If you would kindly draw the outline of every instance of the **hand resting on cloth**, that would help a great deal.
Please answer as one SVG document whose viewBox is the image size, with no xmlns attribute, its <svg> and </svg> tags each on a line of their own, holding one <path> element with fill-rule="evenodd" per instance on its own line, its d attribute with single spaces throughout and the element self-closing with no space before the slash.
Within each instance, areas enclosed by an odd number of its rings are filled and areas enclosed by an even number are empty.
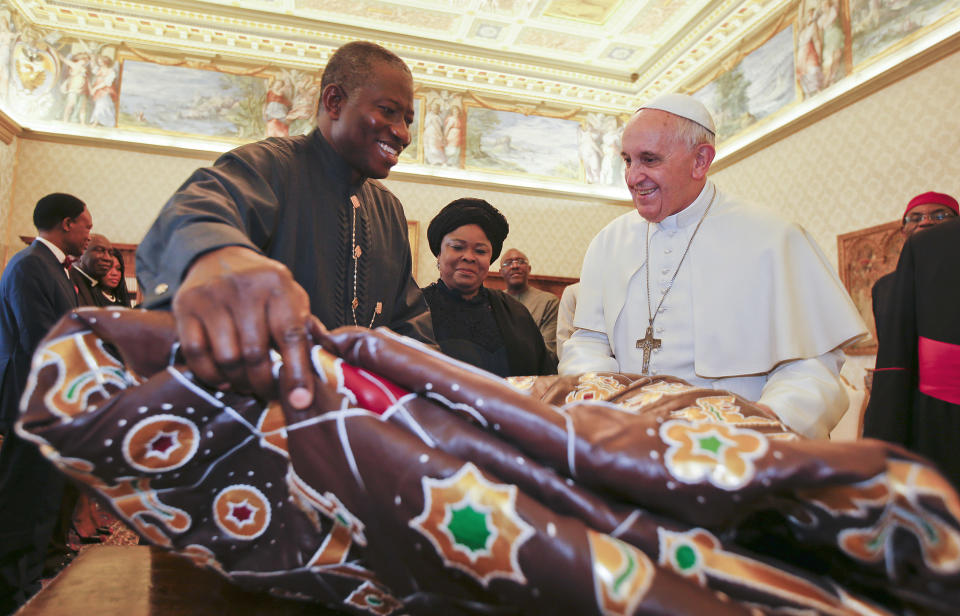
<svg viewBox="0 0 960 616">
<path fill-rule="evenodd" d="M 884 441 L 833 443 L 802 439 L 754 404 L 727 392 L 694 388 L 678 379 L 608 374 L 501 379 L 457 362 L 383 329 L 342 328 L 329 333 L 311 350 L 316 392 L 311 406 L 301 410 L 200 386 L 177 358 L 174 325 L 169 314 L 125 310 L 79 310 L 62 319 L 36 353 L 18 429 L 67 475 L 93 491 L 140 534 L 244 586 L 326 604 L 356 614 L 751 614 L 795 610 L 827 614 L 950 613 L 960 601 L 960 499 L 930 464 Z"/>
</svg>

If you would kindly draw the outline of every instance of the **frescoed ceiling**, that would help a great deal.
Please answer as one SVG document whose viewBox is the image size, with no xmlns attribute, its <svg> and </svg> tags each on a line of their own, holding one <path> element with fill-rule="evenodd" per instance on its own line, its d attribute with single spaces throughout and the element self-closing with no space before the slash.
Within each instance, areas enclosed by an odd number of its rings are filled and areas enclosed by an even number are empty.
<svg viewBox="0 0 960 616">
<path fill-rule="evenodd" d="M 595 111 L 629 113 L 641 102 L 661 92 L 680 89 L 790 10 L 795 11 L 795 0 L 163 0 L 144 2 L 121 0 L 7 0 L 36 25 L 86 38 L 121 38 L 143 49 L 172 49 L 205 58 L 220 56 L 315 68 L 324 64 L 331 51 L 346 41 L 361 38 L 383 43 L 410 63 L 417 82 L 426 86 L 464 88 L 549 105 L 572 106 Z"/>
</svg>

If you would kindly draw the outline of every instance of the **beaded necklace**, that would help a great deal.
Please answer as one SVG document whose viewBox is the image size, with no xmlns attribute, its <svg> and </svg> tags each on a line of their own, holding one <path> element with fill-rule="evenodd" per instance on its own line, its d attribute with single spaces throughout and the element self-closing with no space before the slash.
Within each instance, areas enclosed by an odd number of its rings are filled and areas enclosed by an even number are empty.
<svg viewBox="0 0 960 616">
<path fill-rule="evenodd" d="M 353 298 L 351 304 L 352 317 L 355 325 L 359 326 L 357 315 L 357 309 L 359 305 L 357 281 L 359 260 L 362 254 L 362 249 L 356 242 L 357 211 L 362 206 L 356 195 L 350 195 L 352 206 L 351 241 L 353 265 Z M 377 316 L 382 313 L 382 302 L 377 300 L 371 320 L 367 327 L 371 328 Z"/>
</svg>

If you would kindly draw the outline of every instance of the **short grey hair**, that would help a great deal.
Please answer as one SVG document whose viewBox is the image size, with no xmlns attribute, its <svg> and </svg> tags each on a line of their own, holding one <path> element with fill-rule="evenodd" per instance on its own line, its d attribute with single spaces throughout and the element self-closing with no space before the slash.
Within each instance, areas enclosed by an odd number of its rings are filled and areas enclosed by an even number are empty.
<svg viewBox="0 0 960 616">
<path fill-rule="evenodd" d="M 715 147 L 715 135 L 705 127 L 698 123 L 683 117 L 672 114 L 675 126 L 674 133 L 677 141 L 686 145 L 690 151 L 703 144 L 707 144 Z"/>
</svg>

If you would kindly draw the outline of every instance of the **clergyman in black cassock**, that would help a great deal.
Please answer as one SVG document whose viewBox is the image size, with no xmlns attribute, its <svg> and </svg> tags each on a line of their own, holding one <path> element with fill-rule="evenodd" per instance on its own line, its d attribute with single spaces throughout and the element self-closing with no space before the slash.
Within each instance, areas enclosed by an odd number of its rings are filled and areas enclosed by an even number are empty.
<svg viewBox="0 0 960 616">
<path fill-rule="evenodd" d="M 956 486 L 960 486 L 960 458 L 957 454 L 960 439 L 960 272 L 960 219 L 952 219 L 909 238 L 905 244 L 894 275 L 889 316 L 880 333 L 878 355 L 871 396 L 865 415 L 864 436 L 895 442 L 931 459 Z"/>
</svg>

